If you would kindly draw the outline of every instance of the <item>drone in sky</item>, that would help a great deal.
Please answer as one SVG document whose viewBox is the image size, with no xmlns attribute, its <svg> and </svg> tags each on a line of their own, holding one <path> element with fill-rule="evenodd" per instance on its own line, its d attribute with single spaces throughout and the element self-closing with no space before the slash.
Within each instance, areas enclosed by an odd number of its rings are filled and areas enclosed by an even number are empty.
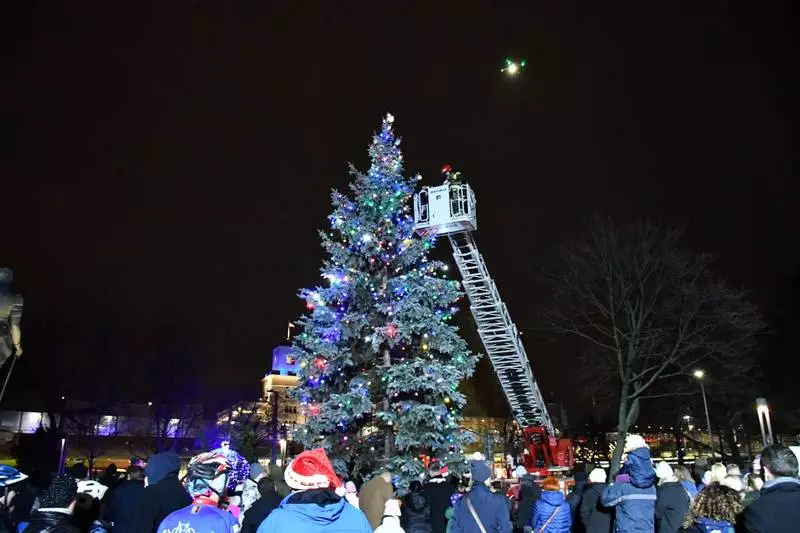
<svg viewBox="0 0 800 533">
<path fill-rule="evenodd" d="M 501 71 L 512 77 L 517 75 L 523 70 L 526 65 L 526 61 L 524 60 L 518 61 L 507 58 L 505 61 L 505 67 L 501 69 Z"/>
</svg>

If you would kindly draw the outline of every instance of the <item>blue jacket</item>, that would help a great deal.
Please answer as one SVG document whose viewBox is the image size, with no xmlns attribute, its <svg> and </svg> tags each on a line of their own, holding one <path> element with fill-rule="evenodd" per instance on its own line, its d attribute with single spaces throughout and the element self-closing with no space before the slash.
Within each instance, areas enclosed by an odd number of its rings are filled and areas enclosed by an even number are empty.
<svg viewBox="0 0 800 533">
<path fill-rule="evenodd" d="M 616 507 L 615 529 L 616 533 L 652 533 L 655 529 L 656 477 L 648 449 L 643 447 L 634 450 L 629 453 L 622 471 L 630 477 L 630 482 L 610 484 L 603 492 L 601 496 L 601 504 L 607 507 Z"/>
<path fill-rule="evenodd" d="M 364 513 L 330 491 L 326 490 L 310 490 L 293 494 L 283 499 L 278 508 L 271 512 L 258 528 L 257 533 L 372 533 L 372 529 Z"/>
<path fill-rule="evenodd" d="M 238 521 L 227 511 L 208 505 L 194 503 L 189 506 L 171 513 L 161 522 L 157 529 L 157 533 L 167 533 L 187 531 L 192 531 L 198 533 L 237 533 L 239 529 Z"/>
<path fill-rule="evenodd" d="M 488 533 L 510 533 L 512 529 L 509 510 L 504 497 L 493 493 L 484 484 L 476 484 L 467 495 L 458 499 L 454 506 L 453 518 L 450 529 L 450 533 L 480 533 L 480 529 L 467 504 L 468 497 L 471 502 L 483 525 Z"/>
<path fill-rule="evenodd" d="M 543 491 L 539 499 L 536 503 L 534 507 L 531 519 L 531 523 L 534 532 L 553 533 L 569 533 L 572 523 L 571 510 L 569 505 L 565 500 L 563 493 L 559 491 Z M 557 509 L 558 512 L 544 529 L 542 529 Z"/>
</svg>

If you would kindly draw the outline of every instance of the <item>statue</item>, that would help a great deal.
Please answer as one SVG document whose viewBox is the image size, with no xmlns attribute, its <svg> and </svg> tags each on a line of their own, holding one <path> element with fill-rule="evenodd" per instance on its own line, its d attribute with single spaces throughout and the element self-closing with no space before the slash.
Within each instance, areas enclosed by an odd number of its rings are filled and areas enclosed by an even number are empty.
<svg viewBox="0 0 800 533">
<path fill-rule="evenodd" d="M 23 308 L 23 298 L 12 290 L 13 273 L 9 268 L 0 268 L 0 368 L 10 356 L 20 357 L 22 353 L 20 326 Z"/>
</svg>

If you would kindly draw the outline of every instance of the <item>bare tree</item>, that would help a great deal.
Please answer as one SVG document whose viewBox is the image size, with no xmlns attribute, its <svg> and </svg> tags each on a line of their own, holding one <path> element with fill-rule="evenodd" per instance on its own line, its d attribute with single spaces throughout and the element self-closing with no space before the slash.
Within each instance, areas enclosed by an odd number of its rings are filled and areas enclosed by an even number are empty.
<svg viewBox="0 0 800 533">
<path fill-rule="evenodd" d="M 546 271 L 553 298 L 543 314 L 545 320 L 556 332 L 580 339 L 589 347 L 584 363 L 598 370 L 597 375 L 609 376 L 619 402 L 617 416 L 618 437 L 612 461 L 612 472 L 618 469 L 628 428 L 637 420 L 642 400 L 682 394 L 697 394 L 679 387 L 688 382 L 692 369 L 707 360 L 726 366 L 738 366 L 756 348 L 756 335 L 765 328 L 757 308 L 748 301 L 744 292 L 715 279 L 710 271 L 711 257 L 694 254 L 678 248 L 681 231 L 644 222 L 621 228 L 606 219 L 596 218 L 588 226 L 585 238 L 562 247 Z"/>
</svg>

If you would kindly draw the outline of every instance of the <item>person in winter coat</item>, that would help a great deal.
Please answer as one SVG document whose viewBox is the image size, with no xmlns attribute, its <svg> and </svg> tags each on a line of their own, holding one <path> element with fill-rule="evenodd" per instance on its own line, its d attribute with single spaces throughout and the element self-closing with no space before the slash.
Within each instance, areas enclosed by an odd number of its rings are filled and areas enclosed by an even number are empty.
<svg viewBox="0 0 800 533">
<path fill-rule="evenodd" d="M 609 508 L 600 505 L 600 498 L 607 485 L 607 473 L 601 468 L 594 468 L 589 475 L 589 484 L 584 492 L 579 511 L 580 519 L 586 533 L 611 533 L 612 529 L 613 515 Z"/>
<path fill-rule="evenodd" d="M 531 519 L 532 531 L 538 533 L 570 533 L 572 522 L 571 511 L 562 491 L 558 480 L 554 477 L 548 477 L 543 480 L 541 496 L 535 505 Z"/>
<path fill-rule="evenodd" d="M 226 491 L 229 485 L 229 477 L 233 472 L 232 461 L 222 451 L 214 451 L 202 453 L 192 458 L 188 466 L 187 481 L 188 492 L 193 499 L 190 504 L 167 515 L 157 528 L 158 533 L 189 531 L 193 533 L 238 533 L 240 528 L 237 518 L 229 511 L 221 508 L 226 499 Z"/>
<path fill-rule="evenodd" d="M 751 473 L 745 475 L 743 479 L 744 489 L 743 504 L 747 507 L 756 501 L 759 497 L 764 484 L 763 480 L 758 475 Z"/>
<path fill-rule="evenodd" d="M 430 510 L 430 520 L 432 533 L 445 533 L 447 522 L 446 512 L 451 508 L 450 498 L 456 493 L 456 487 L 449 476 L 448 471 L 437 464 L 433 464 L 429 470 L 430 479 L 426 484 L 424 488 L 425 497 L 428 502 Z"/>
<path fill-rule="evenodd" d="M 177 477 L 180 469 L 180 457 L 173 453 L 168 452 L 155 454 L 151 456 L 145 468 L 145 489 L 141 496 L 140 505 L 136 513 L 133 530 L 137 533 L 156 533 L 156 528 L 170 513 L 186 507 L 192 503 L 192 499 L 183 487 Z"/>
<path fill-rule="evenodd" d="M 284 478 L 284 473 L 280 467 L 275 464 L 270 464 L 268 476 L 274 481 L 276 493 L 282 498 L 284 498 L 289 495 L 291 491 Z"/>
<path fill-rule="evenodd" d="M 686 492 L 691 502 L 695 498 L 698 492 L 697 488 L 692 478 L 691 473 L 687 467 L 679 465 L 674 468 L 674 474 L 677 480 L 679 481 Z"/>
<path fill-rule="evenodd" d="M 541 495 L 541 487 L 535 481 L 534 477 L 528 473 L 520 477 L 519 500 L 513 526 L 520 532 L 531 531 L 530 518 L 532 516 L 534 507 Z"/>
<path fill-rule="evenodd" d="M 259 526 L 269 515 L 275 509 L 280 505 L 282 499 L 276 492 L 274 483 L 268 476 L 263 476 L 259 479 L 258 488 L 261 497 L 254 502 L 244 514 L 244 518 L 241 529 L 242 533 L 256 533 Z"/>
<path fill-rule="evenodd" d="M 263 466 L 258 462 L 253 462 L 249 464 L 249 474 L 243 485 L 240 501 L 242 511 L 246 513 L 250 508 L 261 496 L 259 488 L 259 483 L 262 478 L 269 477 Z M 274 481 L 272 485 L 274 489 Z"/>
<path fill-rule="evenodd" d="M 761 455 L 761 469 L 765 480 L 760 497 L 746 508 L 741 518 L 740 529 L 749 533 L 782 533 L 797 532 L 800 528 L 800 480 L 798 480 L 798 461 L 792 450 L 787 447 L 779 445 L 771 445 L 764 449 Z"/>
<path fill-rule="evenodd" d="M 416 480 L 411 483 L 409 493 L 405 496 L 404 501 L 403 525 L 406 533 L 431 533 L 432 530 L 430 520 L 430 508 L 421 483 Z"/>
<path fill-rule="evenodd" d="M 392 499 L 386 502 L 381 524 L 375 531 L 375 533 L 406 533 L 400 524 L 401 511 L 399 502 L 395 499 Z"/>
<path fill-rule="evenodd" d="M 134 527 L 144 494 L 144 468 L 137 466 L 130 466 L 127 472 L 127 479 L 121 482 L 111 491 L 107 498 L 104 514 L 105 520 L 112 524 L 111 533 L 136 533 Z"/>
<path fill-rule="evenodd" d="M 81 533 L 79 528 L 74 524 L 72 515 L 78 492 L 77 482 L 68 474 L 53 474 L 50 478 L 46 487 L 42 488 L 39 494 L 39 508 L 31 514 L 30 521 L 21 529 L 22 533 Z"/>
<path fill-rule="evenodd" d="M 638 435 L 629 435 L 626 439 L 623 458 L 624 464 L 622 471 L 627 480 L 620 482 L 619 476 L 616 482 L 606 488 L 601 496 L 601 504 L 607 507 L 615 507 L 615 532 L 620 533 L 652 533 L 655 527 L 656 477 L 651 461 L 649 450 L 643 438 Z"/>
<path fill-rule="evenodd" d="M 676 478 L 670 465 L 664 461 L 657 464 L 656 474 L 659 479 L 659 483 L 656 494 L 655 520 L 656 526 L 656 533 L 678 533 L 682 523 L 688 512 L 690 503 L 690 498 L 682 484 Z"/>
<path fill-rule="evenodd" d="M 711 484 L 702 491 L 698 495 L 693 501 L 683 523 L 682 533 L 733 533 L 736 518 L 743 508 L 739 495 L 733 490 L 716 482 Z"/>
<path fill-rule="evenodd" d="M 391 473 L 387 472 L 383 472 L 362 485 L 359 495 L 359 506 L 366 516 L 371 526 L 375 529 L 381 524 L 386 502 L 392 499 L 394 494 Z"/>
<path fill-rule="evenodd" d="M 579 510 L 584 491 L 588 485 L 588 473 L 584 471 L 578 471 L 573 474 L 574 484 L 573 489 L 566 498 L 566 500 L 570 508 L 570 513 L 572 518 L 573 528 L 573 533 L 583 533 L 583 525 L 579 519 Z"/>
<path fill-rule="evenodd" d="M 470 466 L 473 486 L 467 494 L 457 500 L 454 506 L 453 518 L 450 528 L 451 533 L 481 533 L 482 529 L 489 533 L 510 533 L 512 529 L 508 508 L 504 496 L 492 493 L 486 485 L 491 476 L 491 472 L 485 461 L 477 460 L 472 460 Z"/>
<path fill-rule="evenodd" d="M 288 486 L 296 491 L 285 498 L 258 528 L 257 533 L 372 533 L 373 529 L 363 513 L 346 502 L 343 497 L 345 490 L 323 449 L 316 449 L 302 452 L 288 466 L 285 473 L 285 479 Z"/>
</svg>

